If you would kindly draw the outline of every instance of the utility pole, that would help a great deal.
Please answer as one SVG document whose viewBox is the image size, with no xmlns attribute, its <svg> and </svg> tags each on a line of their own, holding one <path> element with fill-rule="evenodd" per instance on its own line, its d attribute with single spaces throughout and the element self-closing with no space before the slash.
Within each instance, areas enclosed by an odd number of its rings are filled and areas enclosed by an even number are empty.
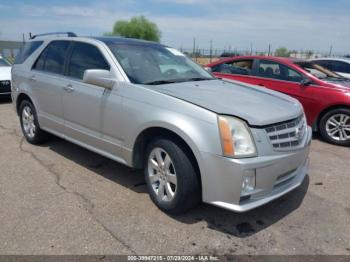
<svg viewBox="0 0 350 262">
<path fill-rule="evenodd" d="M 213 42 L 214 41 L 210 40 L 210 64 L 212 61 L 212 54 Z"/>
<path fill-rule="evenodd" d="M 329 57 L 330 57 L 332 53 L 333 46 L 332 45 L 330 46 Z"/>
<path fill-rule="evenodd" d="M 269 44 L 268 49 L 268 56 L 270 56 L 271 50 L 271 44 Z"/>
<path fill-rule="evenodd" d="M 250 46 L 250 55 L 252 55 L 253 51 L 253 45 L 251 41 Z"/>
<path fill-rule="evenodd" d="M 196 60 L 196 54 L 195 56 L 196 48 L 196 40 L 194 37 L 193 42 L 193 51 L 192 55 Z"/>
<path fill-rule="evenodd" d="M 24 33 L 22 33 L 22 37 L 23 45 L 25 42 L 25 37 Z"/>
</svg>

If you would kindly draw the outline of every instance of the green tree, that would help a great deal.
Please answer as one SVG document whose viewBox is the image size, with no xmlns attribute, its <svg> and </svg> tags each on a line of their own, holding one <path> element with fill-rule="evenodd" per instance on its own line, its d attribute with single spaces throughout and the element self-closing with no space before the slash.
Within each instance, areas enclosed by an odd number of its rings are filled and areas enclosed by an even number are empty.
<svg viewBox="0 0 350 262">
<path fill-rule="evenodd" d="M 290 55 L 290 53 L 287 48 L 283 47 L 279 47 L 281 48 L 277 48 L 275 52 L 275 56 L 280 57 L 289 57 Z"/>
<path fill-rule="evenodd" d="M 307 50 L 306 53 L 306 58 L 309 59 L 313 56 L 314 52 L 311 50 Z"/>
<path fill-rule="evenodd" d="M 130 19 L 129 21 L 121 20 L 115 22 L 112 32 L 105 33 L 105 35 L 110 36 L 121 36 L 129 38 L 134 38 L 147 40 L 152 41 L 159 42 L 161 37 L 161 33 L 157 25 L 147 19 L 143 16 L 137 16 Z"/>
</svg>

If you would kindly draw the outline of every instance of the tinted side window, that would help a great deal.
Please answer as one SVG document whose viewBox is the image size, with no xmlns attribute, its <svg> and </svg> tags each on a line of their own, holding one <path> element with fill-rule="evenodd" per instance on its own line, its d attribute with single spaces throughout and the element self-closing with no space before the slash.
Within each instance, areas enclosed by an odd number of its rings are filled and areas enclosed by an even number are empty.
<svg viewBox="0 0 350 262">
<path fill-rule="evenodd" d="M 314 62 L 314 63 L 326 68 L 327 69 L 332 70 L 332 67 L 330 61 L 324 60 L 317 60 L 315 61 Z"/>
<path fill-rule="evenodd" d="M 302 74 L 301 74 L 293 69 L 289 68 L 289 67 L 284 65 L 277 62 L 265 60 L 261 60 L 259 64 L 259 70 L 257 74 L 257 75 L 262 77 L 275 79 L 294 82 L 300 82 L 303 78 Z"/>
<path fill-rule="evenodd" d="M 48 49 L 46 48 L 40 55 L 36 62 L 35 63 L 33 67 L 33 69 L 40 70 L 44 70 L 45 61 Z"/>
<path fill-rule="evenodd" d="M 43 41 L 34 41 L 32 42 L 28 42 L 22 47 L 20 51 L 17 55 L 15 59 L 14 64 L 21 64 L 38 48 L 42 45 Z"/>
<path fill-rule="evenodd" d="M 332 70 L 336 72 L 345 73 L 350 73 L 350 64 L 344 63 L 346 62 L 337 61 L 333 61 L 331 62 L 332 66 Z"/>
<path fill-rule="evenodd" d="M 251 75 L 252 71 L 253 64 L 253 60 L 249 60 L 240 60 L 231 62 L 227 62 L 219 65 L 212 68 L 213 72 L 215 72 L 227 74 L 234 74 L 247 75 Z"/>
<path fill-rule="evenodd" d="M 97 47 L 86 43 L 75 43 L 72 52 L 68 67 L 67 75 L 74 78 L 83 79 L 84 72 L 88 69 L 102 69 L 109 70 L 110 67 Z"/>
<path fill-rule="evenodd" d="M 12 65 L 6 60 L 0 57 L 0 67 L 8 67 Z"/>
<path fill-rule="evenodd" d="M 53 42 L 49 45 L 45 61 L 44 70 L 45 71 L 54 73 L 59 74 L 63 74 L 64 63 L 67 52 L 68 47 L 70 42 L 66 41 L 57 41 Z"/>
<path fill-rule="evenodd" d="M 33 68 L 35 69 L 58 74 L 63 74 L 64 64 L 68 49 L 69 45 L 69 41 L 54 41 L 49 44 L 41 54 L 35 64 Z"/>
</svg>

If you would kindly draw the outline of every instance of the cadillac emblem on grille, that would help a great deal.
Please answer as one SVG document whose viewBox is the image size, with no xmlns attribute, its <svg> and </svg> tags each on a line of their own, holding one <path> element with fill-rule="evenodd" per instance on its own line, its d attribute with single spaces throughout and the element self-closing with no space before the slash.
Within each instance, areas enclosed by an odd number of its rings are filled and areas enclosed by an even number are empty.
<svg viewBox="0 0 350 262">
<path fill-rule="evenodd" d="M 296 128 L 295 132 L 295 136 L 299 141 L 303 136 L 303 131 L 302 127 L 297 127 L 299 128 Z"/>
<path fill-rule="evenodd" d="M 285 150 L 292 149 L 301 145 L 302 142 L 305 135 L 306 128 L 306 124 L 304 116 L 301 116 L 293 120 L 288 121 L 267 127 L 265 130 L 272 145 L 275 150 Z"/>
</svg>

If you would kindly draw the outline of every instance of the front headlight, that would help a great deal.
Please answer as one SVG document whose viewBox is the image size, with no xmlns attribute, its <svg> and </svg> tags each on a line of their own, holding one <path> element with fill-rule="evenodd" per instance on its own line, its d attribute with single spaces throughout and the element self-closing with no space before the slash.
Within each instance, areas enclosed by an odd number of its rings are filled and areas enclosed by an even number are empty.
<svg viewBox="0 0 350 262">
<path fill-rule="evenodd" d="M 245 122 L 239 119 L 234 117 L 224 116 L 219 116 L 218 119 L 220 133 L 223 152 L 223 155 L 227 157 L 238 157 L 251 156 L 256 154 L 256 148 L 249 129 Z"/>
</svg>

